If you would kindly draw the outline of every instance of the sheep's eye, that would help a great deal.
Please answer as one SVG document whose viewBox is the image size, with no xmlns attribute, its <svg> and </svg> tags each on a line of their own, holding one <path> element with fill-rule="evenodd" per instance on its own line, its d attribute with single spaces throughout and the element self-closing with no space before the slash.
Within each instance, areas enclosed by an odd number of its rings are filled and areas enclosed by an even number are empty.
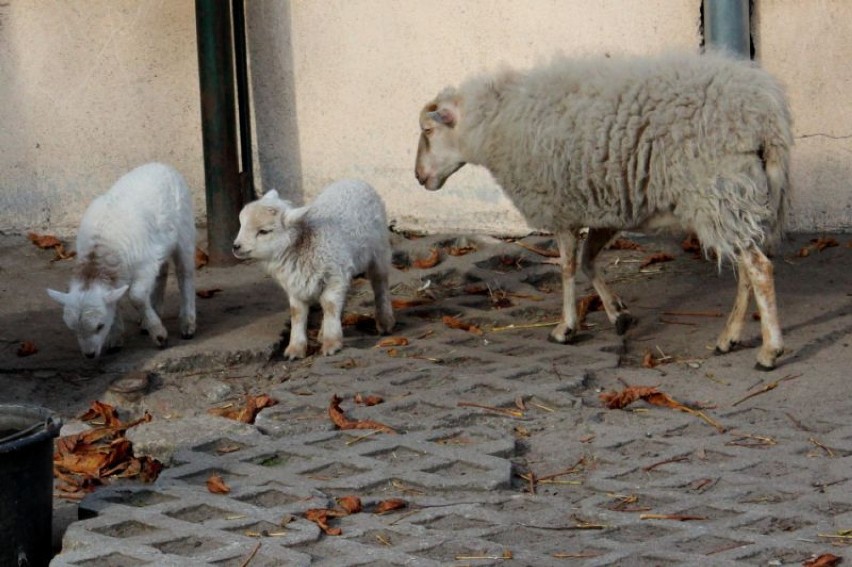
<svg viewBox="0 0 852 567">
<path fill-rule="evenodd" d="M 96 328 L 96 332 L 101 332 L 104 328 L 105 327 L 104 323 L 99 323 Z"/>
<path fill-rule="evenodd" d="M 429 136 L 432 134 L 433 130 L 433 128 L 428 128 L 423 130 L 423 134 L 427 136 Z"/>
<path fill-rule="evenodd" d="M 272 232 L 271 230 L 265 229 L 259 229 L 257 233 L 258 236 L 261 236 L 266 235 Z"/>
</svg>

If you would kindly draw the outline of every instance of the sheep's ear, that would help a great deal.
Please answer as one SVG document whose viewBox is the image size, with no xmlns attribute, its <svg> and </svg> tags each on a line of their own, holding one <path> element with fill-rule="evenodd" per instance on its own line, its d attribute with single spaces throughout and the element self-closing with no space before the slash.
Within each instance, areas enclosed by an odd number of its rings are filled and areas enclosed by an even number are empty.
<svg viewBox="0 0 852 567">
<path fill-rule="evenodd" d="M 130 286 L 125 285 L 118 288 L 111 290 L 106 294 L 105 299 L 106 303 L 115 303 L 120 300 Z"/>
<path fill-rule="evenodd" d="M 456 125 L 457 118 L 454 111 L 445 107 L 428 113 L 428 117 L 436 122 L 452 128 Z"/>
<path fill-rule="evenodd" d="M 299 207 L 301 208 L 296 208 L 285 211 L 282 217 L 282 225 L 286 228 L 297 226 L 303 222 L 305 216 L 308 211 L 308 207 Z"/>
<path fill-rule="evenodd" d="M 48 288 L 47 291 L 48 295 L 55 301 L 63 305 L 67 303 L 69 295 L 68 293 L 65 293 Z"/>
<path fill-rule="evenodd" d="M 277 190 L 273 189 L 268 191 L 264 194 L 262 198 L 265 199 L 278 199 L 279 197 Z"/>
</svg>

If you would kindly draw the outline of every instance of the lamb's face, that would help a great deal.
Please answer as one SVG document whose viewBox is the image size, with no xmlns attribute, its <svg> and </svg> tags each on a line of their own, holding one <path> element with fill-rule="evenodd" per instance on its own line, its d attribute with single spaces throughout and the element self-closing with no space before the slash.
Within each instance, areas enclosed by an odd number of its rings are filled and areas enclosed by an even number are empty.
<svg viewBox="0 0 852 567">
<path fill-rule="evenodd" d="M 47 290 L 51 297 L 64 305 L 63 319 L 67 327 L 75 333 L 82 353 L 88 358 L 94 358 L 100 356 L 106 344 L 116 317 L 118 301 L 129 287 L 113 288 L 104 284 L 96 283 L 85 289 L 74 288 L 66 294 L 52 290 Z"/>
<path fill-rule="evenodd" d="M 286 216 L 288 212 L 294 211 L 290 203 L 279 198 L 277 192 L 273 190 L 268 192 L 260 199 L 245 206 L 239 214 L 240 229 L 233 245 L 233 254 L 240 259 L 250 259 L 269 260 L 289 246 L 291 238 L 291 232 L 286 225 Z"/>
<path fill-rule="evenodd" d="M 459 109 L 458 104 L 451 100 L 441 100 L 427 104 L 421 112 L 420 117 L 421 132 L 418 147 L 415 169 L 415 175 L 419 183 L 429 190 L 438 190 L 453 173 L 463 166 L 465 162 L 460 151 L 457 126 L 459 117 Z"/>
</svg>

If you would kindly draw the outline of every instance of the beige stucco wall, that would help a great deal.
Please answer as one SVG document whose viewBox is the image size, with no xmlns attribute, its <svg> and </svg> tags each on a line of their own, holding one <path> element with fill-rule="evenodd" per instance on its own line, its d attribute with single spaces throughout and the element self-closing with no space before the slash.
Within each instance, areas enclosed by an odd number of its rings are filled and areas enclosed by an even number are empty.
<svg viewBox="0 0 852 567">
<path fill-rule="evenodd" d="M 525 229 L 522 221 L 484 171 L 469 166 L 457 173 L 440 193 L 429 193 L 418 186 L 413 175 L 418 110 L 440 89 L 472 73 L 507 65 L 529 66 L 556 53 L 651 53 L 666 49 L 697 49 L 699 0 L 300 0 L 253 0 L 247 1 L 257 187 L 276 188 L 298 201 L 309 199 L 329 180 L 353 175 L 372 182 L 385 198 L 390 214 L 401 228 L 431 231 L 517 232 Z M 88 202 L 132 166 L 156 159 L 172 163 L 185 174 L 194 190 L 197 212 L 203 217 L 204 202 L 194 10 L 193 0 L 12 0 L 0 7 L 0 216 L 0 231 L 48 230 L 71 235 Z M 841 0 L 756 0 L 758 57 L 788 86 L 796 122 L 794 227 L 811 231 L 852 227 L 852 200 L 847 179 L 852 178 L 852 105 L 850 101 L 852 42 L 839 22 L 852 21 L 852 2 Z"/>
</svg>

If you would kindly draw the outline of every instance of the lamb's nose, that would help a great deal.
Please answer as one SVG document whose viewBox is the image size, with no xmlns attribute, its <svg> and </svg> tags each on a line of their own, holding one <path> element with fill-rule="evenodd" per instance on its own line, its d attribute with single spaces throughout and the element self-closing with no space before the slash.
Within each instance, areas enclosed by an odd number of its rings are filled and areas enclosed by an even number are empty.
<svg viewBox="0 0 852 567">
<path fill-rule="evenodd" d="M 421 185 L 425 182 L 424 177 L 420 169 L 416 167 L 415 172 L 415 176 L 418 181 Z"/>
<path fill-rule="evenodd" d="M 241 249 L 241 245 L 235 242 L 232 247 L 233 251 L 238 251 Z"/>
<path fill-rule="evenodd" d="M 90 353 L 85 353 L 85 357 L 89 359 L 94 359 L 96 355 L 94 352 L 88 352 Z"/>
</svg>

